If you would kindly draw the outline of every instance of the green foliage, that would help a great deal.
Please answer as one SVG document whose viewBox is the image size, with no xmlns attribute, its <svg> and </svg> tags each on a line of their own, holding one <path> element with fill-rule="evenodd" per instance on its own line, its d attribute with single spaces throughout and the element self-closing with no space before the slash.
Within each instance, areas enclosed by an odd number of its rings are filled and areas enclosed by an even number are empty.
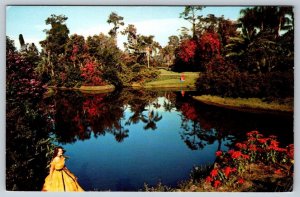
<svg viewBox="0 0 300 197">
<path fill-rule="evenodd" d="M 113 38 L 107 36 L 101 33 L 101 34 L 88 37 L 86 43 L 88 48 L 88 52 L 91 57 L 95 59 L 103 66 L 103 70 L 110 69 L 116 69 L 118 64 L 120 63 L 121 53 L 121 52 L 116 45 L 116 44 Z"/>
<path fill-rule="evenodd" d="M 184 12 L 180 13 L 180 18 L 183 18 L 188 21 L 192 24 L 192 27 L 193 39 L 196 38 L 196 21 L 200 19 L 197 16 L 197 11 L 201 11 L 201 10 L 206 7 L 203 6 L 185 6 Z"/>
<path fill-rule="evenodd" d="M 155 70 L 157 69 L 149 68 L 148 69 L 145 65 L 141 65 L 137 63 L 130 67 L 129 67 L 123 64 L 122 65 L 121 69 L 123 70 L 117 74 L 118 78 L 124 87 L 125 86 L 131 86 L 133 82 L 134 83 L 140 83 L 142 84 L 149 81 L 154 79 L 158 77 L 159 73 Z"/>
<path fill-rule="evenodd" d="M 65 22 L 69 18 L 63 15 L 59 15 L 59 16 L 52 14 L 50 18 L 49 16 L 45 21 L 46 25 L 51 25 L 51 27 L 49 30 L 45 30 L 47 36 L 45 40 L 40 42 L 41 45 L 46 52 L 50 52 L 52 56 L 53 55 L 56 56 L 60 54 L 64 53 L 65 44 L 66 44 L 69 38 L 68 36 L 69 32 L 69 30 L 66 25 Z"/>
<path fill-rule="evenodd" d="M 294 96 L 294 85 L 293 74 L 289 72 L 273 72 L 259 75 L 255 74 L 250 74 L 246 72 L 239 72 L 235 70 L 223 72 L 222 73 L 214 72 L 209 72 L 202 74 L 199 78 L 196 83 L 196 87 L 200 94 L 207 94 L 218 95 L 224 97 L 256 97 L 260 98 L 267 97 L 279 98 L 292 97 Z"/>
<path fill-rule="evenodd" d="M 51 83 L 54 85 L 62 85 L 62 81 L 61 74 L 64 70 L 62 66 L 65 50 L 65 46 L 68 41 L 69 37 L 69 30 L 65 23 L 68 18 L 62 14 L 58 16 L 53 14 L 45 20 L 46 25 L 51 25 L 51 28 L 49 30 L 45 30 L 47 36 L 45 40 L 41 41 L 40 43 L 43 49 L 42 56 L 42 60 L 39 64 L 38 70 L 41 76 L 45 76 L 51 79 Z"/>
<path fill-rule="evenodd" d="M 14 44 L 14 41 L 12 40 L 7 36 L 6 37 L 6 54 L 8 54 L 10 52 L 15 52 L 16 50 L 16 48 Z"/>
</svg>

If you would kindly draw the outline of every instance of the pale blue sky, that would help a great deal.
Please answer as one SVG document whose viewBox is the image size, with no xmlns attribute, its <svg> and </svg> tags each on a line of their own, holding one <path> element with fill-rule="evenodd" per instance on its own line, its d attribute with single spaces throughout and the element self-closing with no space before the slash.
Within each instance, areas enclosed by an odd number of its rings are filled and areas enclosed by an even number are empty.
<svg viewBox="0 0 300 197">
<path fill-rule="evenodd" d="M 19 47 L 19 43 L 18 38 L 19 34 L 23 34 L 25 41 L 29 43 L 34 42 L 36 45 L 47 36 L 43 30 L 51 27 L 45 25 L 45 20 L 52 14 L 58 15 L 62 14 L 68 17 L 66 24 L 70 31 L 70 35 L 75 33 L 86 36 L 98 34 L 101 32 L 107 34 L 111 26 L 106 22 L 110 13 L 114 11 L 119 15 L 124 17 L 125 27 L 129 24 L 134 24 L 137 28 L 137 33 L 145 35 L 154 35 L 156 40 L 163 46 L 167 44 L 169 35 L 179 35 L 180 31 L 177 30 L 182 26 L 191 27 L 190 23 L 189 23 L 183 19 L 179 18 L 179 14 L 184 10 L 184 6 L 7 6 L 6 11 L 6 35 L 15 40 L 16 47 Z M 208 14 L 213 14 L 234 20 L 238 19 L 240 15 L 239 11 L 245 7 L 227 6 L 219 7 L 211 6 L 203 9 L 200 14 L 204 16 Z M 126 39 L 125 36 L 118 35 L 118 44 L 120 48 L 123 48 L 123 43 Z"/>
</svg>

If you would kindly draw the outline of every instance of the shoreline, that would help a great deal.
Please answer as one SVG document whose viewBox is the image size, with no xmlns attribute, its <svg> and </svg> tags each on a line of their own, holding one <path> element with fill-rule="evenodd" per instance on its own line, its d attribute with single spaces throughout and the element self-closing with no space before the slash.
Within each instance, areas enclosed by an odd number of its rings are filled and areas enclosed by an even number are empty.
<svg viewBox="0 0 300 197">
<path fill-rule="evenodd" d="M 203 95 L 201 96 L 193 96 L 192 98 L 195 100 L 205 104 L 224 108 L 243 112 L 257 113 L 261 113 L 282 114 L 282 113 L 289 114 L 293 114 L 294 111 L 292 106 L 285 104 L 281 104 L 275 103 L 277 104 L 272 104 L 265 102 L 264 102 L 257 98 L 244 99 L 238 98 L 239 99 L 231 98 L 224 98 L 216 96 Z M 260 105 L 256 104 L 259 103 Z"/>
</svg>

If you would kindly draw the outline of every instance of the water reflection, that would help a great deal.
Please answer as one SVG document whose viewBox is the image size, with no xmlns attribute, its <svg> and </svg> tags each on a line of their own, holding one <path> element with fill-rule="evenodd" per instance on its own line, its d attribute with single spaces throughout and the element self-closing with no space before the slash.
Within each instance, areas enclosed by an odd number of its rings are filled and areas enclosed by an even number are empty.
<svg viewBox="0 0 300 197">
<path fill-rule="evenodd" d="M 284 141 L 292 142 L 293 120 L 292 116 L 271 115 L 259 114 L 252 114 L 240 112 L 204 105 L 193 101 L 190 97 L 192 92 L 185 93 L 183 96 L 181 92 L 161 92 L 137 90 L 128 90 L 126 91 L 100 94 L 83 94 L 78 92 L 68 91 L 59 92 L 45 101 L 47 110 L 51 113 L 51 117 L 55 125 L 55 133 L 60 143 L 73 143 L 79 140 L 90 140 L 92 133 L 94 137 L 103 136 L 109 133 L 113 135 L 118 142 L 124 141 L 130 134 L 130 125 L 143 124 L 143 129 L 153 131 L 158 130 L 157 124 L 163 119 L 163 113 L 173 113 L 176 111 L 180 112 L 182 132 L 180 134 L 182 139 L 190 149 L 195 150 L 204 148 L 206 144 L 212 144 L 216 141 L 220 142 L 226 138 L 234 136 L 237 138 L 243 138 L 245 132 L 252 130 L 259 130 L 267 135 L 272 134 L 282 136 L 290 136 Z M 130 115 L 125 118 L 126 113 Z"/>
</svg>

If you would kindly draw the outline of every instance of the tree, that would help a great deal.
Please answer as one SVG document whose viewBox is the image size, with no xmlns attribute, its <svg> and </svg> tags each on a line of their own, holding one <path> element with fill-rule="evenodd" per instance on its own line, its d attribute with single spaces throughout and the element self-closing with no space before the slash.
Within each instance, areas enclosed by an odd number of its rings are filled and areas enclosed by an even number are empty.
<svg viewBox="0 0 300 197">
<path fill-rule="evenodd" d="M 193 64 L 194 58 L 196 54 L 197 43 L 193 40 L 185 40 L 181 43 L 178 54 L 179 57 L 183 62 Z"/>
<path fill-rule="evenodd" d="M 120 32 L 124 35 L 127 35 L 127 43 L 124 43 L 124 46 L 127 51 L 132 54 L 133 53 L 136 51 L 137 39 L 137 31 L 136 27 L 132 24 L 129 24 L 124 30 L 124 31 Z"/>
<path fill-rule="evenodd" d="M 203 6 L 185 6 L 184 12 L 180 13 L 180 18 L 183 18 L 188 21 L 192 24 L 192 38 L 195 39 L 196 37 L 196 23 L 198 19 L 199 21 L 199 19 L 197 15 L 197 11 L 201 11 L 201 10 L 206 7 Z"/>
<path fill-rule="evenodd" d="M 90 58 L 90 56 L 88 52 L 88 47 L 83 36 L 75 34 L 71 35 L 67 42 L 65 46 L 65 54 L 63 64 L 65 76 L 64 84 L 66 87 L 70 87 L 77 86 L 81 85 L 82 80 L 81 73 L 81 69 L 84 65 Z"/>
<path fill-rule="evenodd" d="M 158 52 L 161 47 L 159 43 L 155 41 L 154 40 L 154 35 L 146 36 L 138 34 L 137 35 L 137 31 L 134 25 L 130 24 L 129 24 L 122 33 L 123 35 L 127 35 L 127 43 L 124 43 L 127 52 L 136 59 L 136 62 L 142 65 L 146 65 L 146 63 L 149 69 L 150 65 L 150 59 L 152 55 L 156 56 Z"/>
<path fill-rule="evenodd" d="M 21 50 L 26 50 L 26 47 L 24 39 L 22 34 L 19 34 L 19 40 L 21 48 Z"/>
<path fill-rule="evenodd" d="M 51 28 L 48 30 L 43 30 L 45 31 L 47 36 L 46 39 L 40 42 L 41 46 L 42 46 L 46 53 L 51 53 L 49 54 L 58 56 L 59 54 L 63 54 L 65 50 L 65 45 L 67 42 L 69 38 L 68 33 L 69 35 L 69 30 L 66 25 L 65 22 L 69 18 L 63 15 L 59 15 L 59 16 L 52 14 L 50 18 L 49 16 L 45 21 L 46 25 L 51 25 Z"/>
<path fill-rule="evenodd" d="M 219 34 L 221 43 L 222 44 L 221 48 L 222 52 L 221 50 L 222 55 L 225 55 L 226 53 L 225 45 L 229 44 L 230 38 L 238 36 L 237 26 L 236 22 L 228 19 L 224 19 L 223 15 L 222 17 L 219 18 L 220 22 L 219 20 L 218 30 L 216 32 Z"/>
<path fill-rule="evenodd" d="M 8 53 L 12 53 L 16 51 L 16 48 L 14 44 L 14 41 L 12 40 L 7 36 L 6 37 L 6 56 Z"/>
<path fill-rule="evenodd" d="M 117 36 L 117 31 L 120 27 L 124 25 L 123 19 L 124 19 L 123 17 L 118 15 L 117 13 L 113 12 L 109 15 L 109 17 L 107 21 L 108 24 L 113 24 L 113 28 L 109 31 L 109 35 L 111 35 L 115 40 Z"/>
<path fill-rule="evenodd" d="M 242 31 L 240 35 L 230 38 L 229 42 L 226 46 L 227 51 L 226 56 L 238 65 L 242 71 L 257 72 L 259 73 L 264 72 L 269 72 L 273 70 L 278 70 L 281 65 L 279 64 L 284 64 L 282 60 L 284 58 L 282 51 L 285 47 L 285 46 L 279 43 L 280 37 L 278 32 L 286 23 L 286 28 L 293 32 L 292 26 L 289 26 L 290 23 L 288 19 L 284 22 L 282 15 L 288 18 L 289 15 L 292 16 L 291 9 L 284 7 L 265 6 L 261 7 L 248 8 L 241 10 L 242 16 L 238 21 Z M 286 14 L 283 13 L 285 10 Z"/>
<path fill-rule="evenodd" d="M 89 36 L 86 43 L 87 43 L 88 51 L 92 59 L 99 66 L 98 70 L 99 69 L 102 73 L 103 80 L 109 81 L 111 83 L 119 87 L 121 83 L 118 77 L 118 73 L 121 69 L 121 58 L 122 54 L 120 50 L 116 45 L 114 38 L 105 35 L 101 33 L 102 34 L 91 36 L 93 37 Z"/>
<path fill-rule="evenodd" d="M 51 28 L 49 30 L 45 30 L 47 36 L 45 40 L 41 41 L 40 43 L 43 49 L 42 56 L 46 56 L 39 66 L 43 68 L 43 74 L 46 70 L 48 74 L 52 80 L 52 83 L 56 84 L 59 79 L 60 73 L 64 71 L 64 68 L 60 67 L 61 64 L 62 66 L 63 57 L 65 50 L 65 46 L 68 41 L 69 38 L 68 33 L 69 35 L 69 30 L 66 25 L 65 23 L 68 18 L 67 17 L 63 15 L 59 15 L 59 16 L 53 14 L 49 18 L 45 19 L 46 25 L 51 25 Z"/>
<path fill-rule="evenodd" d="M 216 57 L 220 56 L 221 46 L 221 45 L 218 34 L 216 33 L 211 32 L 207 32 L 203 34 L 199 40 L 199 47 L 201 59 L 201 60 L 205 65 L 205 62 L 209 62 L 212 59 Z"/>
</svg>

